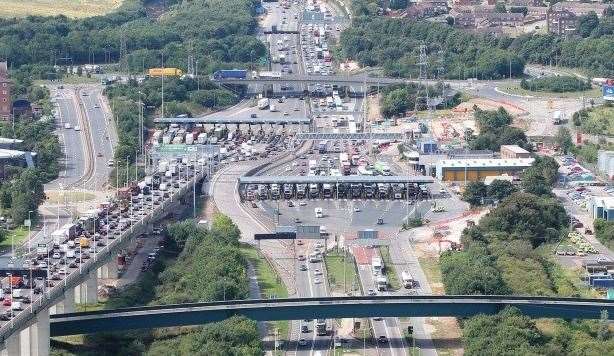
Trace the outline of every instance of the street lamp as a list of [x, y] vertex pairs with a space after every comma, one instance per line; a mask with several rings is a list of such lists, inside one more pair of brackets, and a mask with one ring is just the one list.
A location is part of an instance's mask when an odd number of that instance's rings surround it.
[[28, 254], [32, 253], [31, 252], [31, 235], [30, 237], [31, 231], [31, 214], [33, 211], [31, 210], [29, 211], [28, 212], [28, 219], [27, 223], [28, 229]]

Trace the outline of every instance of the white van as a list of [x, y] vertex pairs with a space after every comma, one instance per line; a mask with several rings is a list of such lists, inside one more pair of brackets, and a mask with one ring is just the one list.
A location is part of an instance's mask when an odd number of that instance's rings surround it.
[[321, 207], [316, 207], [315, 210], [315, 214], [316, 218], [323, 218], [323, 211]]
[[161, 183], [159, 187], [159, 190], [162, 191], [166, 191], [167, 189], [167, 184], [165, 183]]

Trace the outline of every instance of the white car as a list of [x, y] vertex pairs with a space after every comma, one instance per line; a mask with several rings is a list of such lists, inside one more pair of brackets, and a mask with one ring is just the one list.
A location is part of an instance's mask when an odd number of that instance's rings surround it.
[[64, 124], [64, 128], [67, 129], [71, 129], [71, 124], [67, 122], [65, 123]]
[[320, 284], [321, 282], [320, 278], [315, 278], [314, 280], [314, 284]]
[[80, 131], [80, 126], [78, 125], [77, 124], [74, 128], [75, 131]]
[[315, 269], [314, 271], [314, 275], [322, 275], [322, 271], [318, 269]]

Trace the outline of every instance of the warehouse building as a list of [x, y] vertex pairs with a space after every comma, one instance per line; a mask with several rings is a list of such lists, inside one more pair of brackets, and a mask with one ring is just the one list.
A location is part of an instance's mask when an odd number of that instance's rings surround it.
[[590, 212], [593, 219], [601, 218], [607, 221], [614, 221], [614, 197], [593, 197], [589, 200], [588, 207]]
[[517, 145], [501, 145], [500, 150], [501, 158], [531, 158], [531, 153]]
[[518, 158], [514, 159], [466, 159], [462, 160], [456, 159], [440, 160], [436, 166], [436, 177], [443, 181], [483, 181], [487, 176], [510, 175], [517, 175], [527, 168], [531, 166], [534, 160], [533, 158]]

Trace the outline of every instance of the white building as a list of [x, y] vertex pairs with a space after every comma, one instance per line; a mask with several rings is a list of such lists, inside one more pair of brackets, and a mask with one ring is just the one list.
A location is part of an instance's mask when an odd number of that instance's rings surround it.
[[593, 219], [601, 218], [607, 221], [614, 221], [614, 197], [593, 197], [589, 200], [588, 207], [590, 212]]
[[614, 151], [600, 151], [598, 154], [598, 169], [600, 173], [606, 175], [609, 180], [614, 180]]

